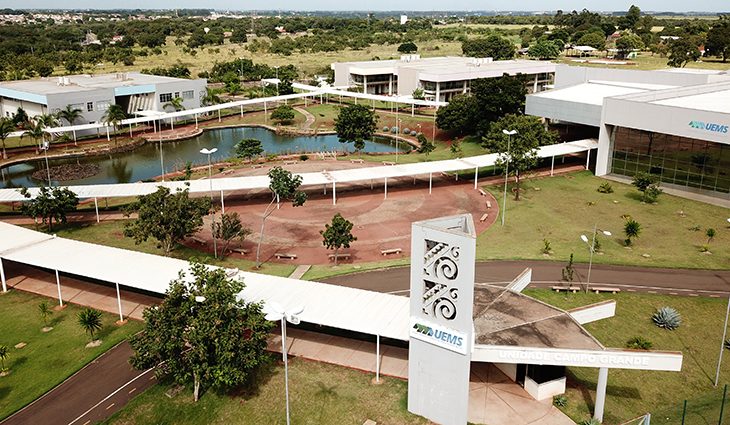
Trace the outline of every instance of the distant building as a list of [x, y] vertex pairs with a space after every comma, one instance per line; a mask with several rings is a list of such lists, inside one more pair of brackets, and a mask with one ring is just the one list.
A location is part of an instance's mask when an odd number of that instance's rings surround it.
[[57, 112], [69, 105], [82, 111], [82, 118], [76, 124], [83, 124], [101, 122], [103, 116], [111, 104], [120, 104], [129, 115], [141, 114], [153, 111], [163, 112], [165, 104], [177, 97], [183, 98], [183, 105], [186, 109], [199, 108], [201, 93], [205, 93], [206, 80], [202, 79], [191, 80], [136, 73], [97, 74], [95, 75], [77, 75], [26, 80], [0, 82], [0, 114], [4, 117], [11, 117], [19, 107], [24, 109], [30, 117]]
[[100, 45], [102, 44], [100, 40], [98, 38], [93, 32], [89, 31], [85, 36], [85, 38], [81, 43], [82, 46], [96, 45]]
[[334, 63], [331, 66], [335, 74], [334, 86], [356, 88], [366, 93], [388, 95], [411, 96], [416, 89], [422, 89], [427, 100], [449, 101], [454, 95], [468, 92], [473, 79], [499, 77], [505, 74], [512, 75], [524, 75], [529, 93], [541, 91], [552, 82], [556, 64], [547, 61], [519, 60], [494, 61], [490, 58], [448, 57], [420, 58], [420, 55], [404, 55], [398, 60], [390, 60]]
[[408, 19], [407, 15], [400, 15], [400, 23], [401, 25], [405, 25], [407, 23]]

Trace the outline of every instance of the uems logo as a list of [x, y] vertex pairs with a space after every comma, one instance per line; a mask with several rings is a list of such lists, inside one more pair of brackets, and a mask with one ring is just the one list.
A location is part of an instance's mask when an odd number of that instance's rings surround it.
[[689, 126], [692, 128], [702, 130], [719, 133], [727, 134], [729, 130], [729, 126], [712, 123], [707, 123], [699, 121], [694, 121], [694, 120], [689, 123]]
[[420, 323], [417, 322], [413, 324], [412, 331], [421, 339], [440, 345], [453, 350], [461, 352], [463, 349], [464, 341], [464, 337], [457, 335], [454, 331], [450, 332]]

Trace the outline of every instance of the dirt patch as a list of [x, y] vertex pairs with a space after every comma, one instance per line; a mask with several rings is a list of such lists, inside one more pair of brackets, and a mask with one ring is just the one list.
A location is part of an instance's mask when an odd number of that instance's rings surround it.
[[32, 174], [32, 178], [38, 180], [47, 180], [49, 172], [51, 180], [62, 181], [67, 181], [83, 179], [94, 176], [100, 173], [101, 169], [98, 164], [64, 164], [58, 166], [50, 167], [50, 169], [39, 169]]

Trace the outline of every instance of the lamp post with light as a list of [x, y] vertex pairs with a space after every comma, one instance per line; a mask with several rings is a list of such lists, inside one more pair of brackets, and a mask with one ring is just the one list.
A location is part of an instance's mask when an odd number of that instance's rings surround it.
[[586, 284], [586, 291], [590, 284], [590, 280], [592, 265], [592, 261], [595, 250], [596, 235], [600, 231], [603, 235], [608, 236], [612, 235], [610, 231], [603, 230], [597, 229], [597, 223], [594, 227], [592, 238], [590, 242], [587, 236], [583, 234], [580, 236], [581, 240], [589, 246], [590, 257], [589, 258], [589, 266]]
[[[204, 148], [200, 150], [201, 154], [207, 155], [208, 160], [209, 178], [209, 188], [211, 203], [212, 206], [213, 204], [212, 174], [211, 157], [213, 153], [217, 152], [217, 148], [208, 149]], [[213, 209], [212, 221], [212, 225], [211, 227], [213, 240], [214, 250], [214, 256], [217, 260], [217, 242], [214, 229], [215, 221], [215, 209]]]
[[517, 134], [517, 130], [509, 130], [503, 129], [502, 132], [506, 135], [508, 135], [507, 158], [505, 165], [505, 178], [503, 200], [503, 205], [502, 212], [501, 225], [504, 226], [505, 222], [506, 208], [507, 190], [508, 178], [509, 166], [509, 162], [511, 158], [509, 157], [511, 141], [511, 137], [516, 134]]
[[274, 302], [270, 303], [266, 303], [264, 309], [266, 313], [265, 319], [271, 321], [281, 321], [282, 355], [285, 371], [285, 387], [286, 413], [287, 425], [290, 425], [289, 393], [288, 386], [288, 366], [286, 344], [286, 322], [296, 325], [300, 323], [299, 315], [303, 312], [304, 306], [296, 307], [288, 311], [287, 311], [280, 305]]

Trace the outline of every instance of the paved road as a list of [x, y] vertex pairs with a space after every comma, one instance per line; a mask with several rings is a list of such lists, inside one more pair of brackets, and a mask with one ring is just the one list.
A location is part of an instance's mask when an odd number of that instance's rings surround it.
[[131, 346], [125, 341], [108, 351], [64, 382], [25, 408], [1, 422], [1, 425], [31, 425], [43, 424], [84, 425], [104, 420], [120, 409], [132, 398], [156, 382], [152, 371], [138, 371], [133, 369], [127, 361], [132, 354]]
[[[683, 295], [697, 295], [719, 297], [730, 295], [730, 271], [719, 271], [676, 269], [665, 269], [602, 265], [593, 265], [591, 275], [591, 284], [616, 286], [630, 292], [634, 291]], [[528, 266], [533, 269], [532, 286], [551, 286], [561, 279], [561, 271], [565, 264], [561, 262], [535, 261], [495, 261], [491, 262], [477, 262], [476, 267], [476, 281], [480, 283], [500, 283], [509, 282]], [[324, 279], [329, 283], [383, 292], [404, 293], [408, 290], [410, 268], [402, 267], [354, 274]], [[576, 264], [576, 281], [585, 281], [587, 273], [587, 265]]]

